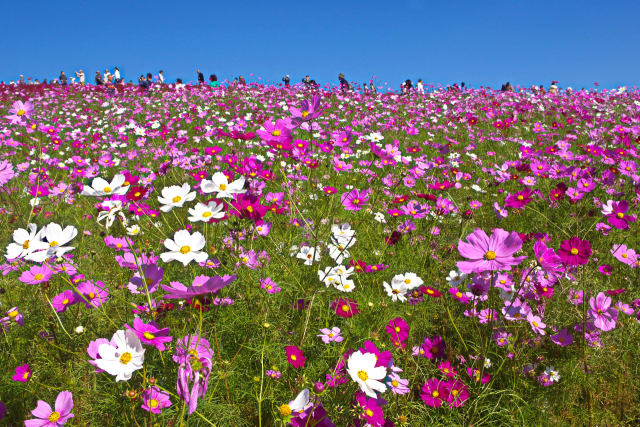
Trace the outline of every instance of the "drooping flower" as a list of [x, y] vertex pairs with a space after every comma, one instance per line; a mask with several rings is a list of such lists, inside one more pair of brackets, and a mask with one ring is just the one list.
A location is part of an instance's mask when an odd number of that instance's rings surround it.
[[527, 256], [513, 257], [512, 255], [522, 248], [522, 241], [517, 232], [509, 233], [502, 229], [495, 229], [490, 238], [481, 228], [476, 228], [473, 233], [467, 236], [467, 243], [459, 239], [458, 246], [458, 250], [461, 256], [470, 259], [470, 261], [458, 261], [457, 265], [461, 272], [466, 273], [478, 273], [486, 271], [509, 270], [515, 265], [519, 265]]
[[192, 286], [188, 287], [179, 282], [170, 282], [169, 285], [161, 285], [162, 289], [169, 293], [162, 298], [169, 299], [187, 299], [209, 294], [214, 294], [230, 284], [236, 279], [236, 275], [215, 276], [211, 277], [203, 275], [199, 275], [193, 281]]
[[71, 412], [73, 408], [73, 400], [72, 393], [66, 390], [58, 393], [55, 403], [53, 411], [49, 404], [41, 400], [38, 400], [36, 408], [30, 412], [36, 419], [25, 420], [25, 427], [40, 427], [44, 426], [48, 427], [63, 426], [68, 420], [75, 416]]
[[191, 414], [196, 410], [198, 403], [198, 399], [202, 397], [207, 392], [209, 378], [212, 367], [211, 359], [200, 355], [194, 354], [190, 352], [180, 364], [178, 369], [177, 388], [177, 393], [180, 398], [184, 400], [188, 407], [188, 413]]

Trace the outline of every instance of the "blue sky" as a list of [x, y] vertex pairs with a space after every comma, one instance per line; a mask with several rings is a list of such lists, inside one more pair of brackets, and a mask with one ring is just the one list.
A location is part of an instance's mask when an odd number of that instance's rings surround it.
[[440, 1], [399, 0], [395, 1], [231, 1], [176, 1], [122, 2], [33, 0], [28, 2], [5, 2], [2, 6], [0, 49], [0, 80], [9, 81], [21, 74], [39, 79], [56, 77], [63, 68], [68, 75], [81, 68], [92, 81], [96, 70], [119, 66], [125, 80], [137, 80], [138, 75], [163, 69], [168, 79], [194, 80], [197, 66], [207, 75], [216, 73], [222, 81], [242, 74], [248, 81], [279, 82], [283, 74], [290, 74], [294, 83], [308, 73], [320, 83], [337, 84], [337, 74], [343, 72], [350, 81], [367, 82], [374, 76], [377, 85], [389, 84], [395, 90], [405, 78], [443, 85], [464, 81], [470, 86], [500, 87], [503, 82], [527, 85], [559, 81], [561, 87], [592, 87], [597, 80], [602, 87], [637, 86], [640, 79], [640, 32], [637, 28], [640, 1], [494, 1], [490, 0]]

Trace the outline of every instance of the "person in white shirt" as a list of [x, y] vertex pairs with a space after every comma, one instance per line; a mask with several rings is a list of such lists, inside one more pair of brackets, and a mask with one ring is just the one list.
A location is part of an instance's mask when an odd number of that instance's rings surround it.
[[163, 72], [164, 71], [160, 70], [158, 76], [158, 80], [160, 84], [164, 84], [164, 77]]
[[77, 78], [78, 78], [80, 84], [83, 86], [85, 85], [85, 76], [83, 70], [79, 70], [79, 71], [75, 73]]
[[104, 75], [104, 82], [107, 82], [112, 75], [111, 74], [108, 70], [105, 70]]
[[121, 79], [120, 73], [118, 67], [115, 67], [114, 74], [114, 82], [116, 83], [120, 83]]
[[424, 89], [422, 81], [422, 79], [418, 79], [416, 87], [418, 93], [424, 95]]

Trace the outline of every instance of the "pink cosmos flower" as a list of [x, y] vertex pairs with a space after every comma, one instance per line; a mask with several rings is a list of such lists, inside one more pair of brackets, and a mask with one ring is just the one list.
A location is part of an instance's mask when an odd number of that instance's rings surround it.
[[570, 345], [573, 343], [573, 335], [569, 334], [567, 330], [568, 329], [562, 329], [558, 334], [552, 335], [549, 336], [551, 340], [551, 341], [560, 346], [563, 347]]
[[357, 189], [354, 189], [350, 191], [343, 193], [341, 197], [341, 201], [345, 209], [349, 211], [358, 211], [362, 209], [369, 201], [368, 197], [370, 193], [370, 190], [365, 190], [361, 191]]
[[324, 328], [320, 329], [321, 334], [316, 336], [320, 337], [325, 344], [329, 344], [331, 342], [342, 342], [344, 338], [341, 334], [341, 331], [339, 327], [334, 327], [330, 329], [328, 328]]
[[28, 270], [23, 272], [19, 279], [23, 283], [34, 285], [48, 281], [54, 273], [49, 267], [37, 265], [32, 267]]
[[527, 316], [527, 320], [529, 323], [534, 332], [535, 332], [541, 335], [545, 335], [545, 330], [546, 324], [544, 323], [543, 322], [541, 317], [534, 315], [531, 311]]
[[55, 410], [52, 410], [49, 404], [41, 400], [38, 400], [37, 407], [30, 412], [36, 419], [25, 420], [25, 427], [54, 427], [63, 425], [75, 415], [70, 412], [73, 408], [73, 401], [71, 392], [65, 390], [59, 393], [55, 402]]
[[388, 325], [386, 327], [386, 331], [389, 335], [394, 345], [399, 346], [405, 341], [407, 340], [409, 332], [409, 327], [405, 320], [399, 317], [397, 317], [389, 321]]
[[160, 414], [162, 409], [169, 407], [172, 405], [169, 394], [160, 390], [158, 387], [154, 386], [145, 390], [142, 395], [143, 403], [141, 406], [142, 409], [150, 412], [156, 414]]
[[502, 229], [495, 229], [490, 238], [481, 228], [476, 228], [473, 233], [466, 237], [467, 243], [459, 239], [458, 250], [461, 256], [470, 259], [470, 261], [458, 261], [457, 265], [460, 271], [464, 273], [477, 273], [486, 271], [505, 270], [510, 270], [511, 266], [520, 264], [527, 256], [515, 257], [511, 256], [522, 248], [522, 241], [517, 232], [508, 232]]
[[600, 292], [595, 298], [591, 296], [589, 303], [591, 308], [587, 312], [587, 314], [594, 319], [594, 326], [603, 331], [609, 331], [615, 328], [618, 315], [618, 311], [613, 307], [611, 307], [611, 298], [602, 292]]
[[470, 395], [467, 387], [462, 381], [458, 380], [453, 380], [445, 384], [448, 392], [447, 402], [449, 406], [455, 408], [464, 406], [465, 402], [469, 399]]

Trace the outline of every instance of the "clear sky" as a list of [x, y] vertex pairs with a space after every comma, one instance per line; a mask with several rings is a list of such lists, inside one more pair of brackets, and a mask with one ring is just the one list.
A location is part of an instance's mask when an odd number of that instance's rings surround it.
[[337, 84], [337, 74], [343, 72], [349, 81], [368, 82], [374, 75], [377, 86], [387, 83], [396, 90], [406, 78], [444, 85], [464, 81], [470, 86], [498, 87], [507, 80], [514, 85], [548, 84], [557, 79], [562, 87], [592, 87], [595, 81], [603, 87], [637, 86], [640, 81], [640, 2], [631, 0], [571, 1], [484, 0], [290, 1], [277, 0], [247, 1], [78, 1], [29, 0], [0, 2], [0, 80], [9, 81], [21, 74], [39, 79], [56, 77], [63, 68], [68, 75], [81, 68], [92, 82], [96, 70], [119, 66], [125, 80], [136, 80], [141, 73], [164, 71], [167, 79], [195, 80], [196, 66], [207, 76], [215, 72], [222, 81], [242, 74], [247, 81], [279, 82], [284, 74], [290, 74], [293, 82], [298, 82], [307, 73], [319, 83]]

